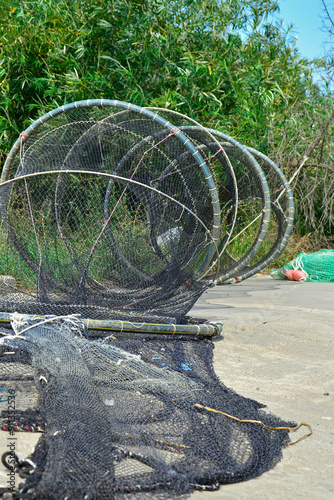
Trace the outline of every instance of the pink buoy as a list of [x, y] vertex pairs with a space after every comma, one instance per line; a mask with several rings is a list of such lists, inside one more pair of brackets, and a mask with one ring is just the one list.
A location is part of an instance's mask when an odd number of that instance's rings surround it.
[[287, 270], [283, 269], [283, 274], [285, 275], [288, 280], [293, 281], [294, 281], [293, 270]]
[[300, 281], [300, 282], [304, 281], [306, 277], [306, 273], [304, 271], [300, 270], [294, 270], [291, 272], [294, 280], [296, 281]]

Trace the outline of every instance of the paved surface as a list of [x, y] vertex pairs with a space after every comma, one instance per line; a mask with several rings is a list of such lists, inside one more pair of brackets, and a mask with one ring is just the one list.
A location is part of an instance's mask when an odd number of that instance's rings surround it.
[[[282, 461], [271, 471], [258, 478], [242, 483], [222, 486], [219, 491], [210, 493], [195, 492], [190, 500], [207, 500], [228, 499], [249, 500], [266, 499], [270, 500], [291, 499], [334, 499], [334, 283], [301, 283], [275, 280], [265, 275], [252, 278], [239, 284], [216, 287], [202, 296], [191, 312], [193, 316], [224, 320], [223, 340], [215, 341], [214, 363], [215, 371], [223, 382], [238, 393], [266, 404], [269, 410], [284, 419], [309, 423], [313, 430], [313, 435], [284, 450]], [[291, 435], [292, 440], [301, 435], [298, 430], [298, 436]]]
[[[224, 320], [223, 339], [215, 341], [214, 367], [221, 380], [240, 394], [253, 398], [267, 405], [268, 409], [284, 419], [300, 422], [304, 421], [312, 426], [314, 435], [284, 450], [283, 459], [274, 469], [258, 478], [242, 483], [223, 486], [219, 491], [210, 493], [196, 492], [191, 496], [191, 500], [237, 499], [241, 500], [334, 499], [334, 366], [334, 283], [317, 284], [276, 281], [268, 276], [257, 276], [239, 284], [216, 287], [204, 294], [190, 313], [194, 316]], [[39, 436], [25, 433], [18, 433], [17, 453], [22, 458], [31, 452]], [[6, 448], [7, 433], [0, 433], [0, 454]], [[6, 482], [5, 468], [0, 468], [0, 486]]]

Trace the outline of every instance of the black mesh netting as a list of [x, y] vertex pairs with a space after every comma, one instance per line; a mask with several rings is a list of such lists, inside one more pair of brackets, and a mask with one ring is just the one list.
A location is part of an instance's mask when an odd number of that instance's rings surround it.
[[293, 205], [290, 189], [282, 173], [269, 159], [219, 132], [202, 127], [183, 115], [169, 110], [152, 110], [117, 101], [95, 100], [72, 103], [52, 111], [41, 117], [22, 133], [7, 157], [1, 176], [0, 187], [0, 310], [6, 313], [59, 315], [78, 314], [85, 319], [170, 324], [175, 323], [184, 324], [186, 315], [204, 290], [213, 284], [247, 277], [261, 269], [280, 253], [286, 244], [292, 227]]
[[[150, 110], [119, 101], [97, 100], [72, 103], [45, 114], [22, 133], [7, 157], [0, 179], [0, 321], [13, 326], [0, 331], [0, 407], [3, 432], [35, 431], [42, 434], [30, 459], [3, 454], [3, 465], [26, 480], [15, 491], [3, 493], [18, 499], [119, 499], [136, 493], [136, 498], [186, 498], [194, 490], [215, 490], [222, 484], [252, 479], [273, 467], [281, 457], [282, 449], [288, 442], [289, 424], [270, 414], [257, 402], [243, 398], [221, 384], [212, 367], [213, 343], [203, 337], [220, 333], [222, 325], [189, 318], [187, 314], [204, 290], [220, 281], [226, 282], [242, 272], [246, 278], [267, 264], [285, 245], [292, 223], [293, 205], [286, 179], [268, 158], [215, 131], [209, 131], [177, 112]], [[15, 412], [4, 409], [15, 392]]]
[[3, 223], [0, 229], [1, 246], [6, 254], [1, 263], [1, 273], [16, 278], [7, 288], [7, 294], [0, 296], [1, 311], [47, 314], [63, 314], [80, 313], [84, 317], [99, 319], [135, 319], [165, 323], [180, 322], [207, 285], [196, 283], [195, 276], [215, 252], [215, 241], [219, 233], [218, 195], [210, 172], [204, 173], [194, 147], [183, 143], [177, 132], [137, 112], [109, 108], [95, 107], [74, 109], [39, 124], [25, 141], [21, 140], [19, 153], [13, 161], [7, 176], [8, 183], [1, 187], [1, 214]]
[[[173, 498], [189, 494], [195, 489], [215, 489], [221, 484], [241, 481], [253, 478], [273, 467], [281, 459], [281, 450], [288, 442], [288, 430], [270, 430], [255, 423], [243, 423], [217, 412], [223, 412], [239, 419], [258, 420], [271, 427], [291, 425], [270, 414], [257, 402], [244, 398], [222, 385], [212, 368], [213, 342], [204, 339], [117, 333], [103, 339], [93, 338], [94, 331], [88, 336], [77, 320], [70, 319], [33, 326], [32, 322], [13, 326], [17, 334], [9, 331], [2, 333], [0, 363], [2, 386], [17, 390], [18, 406], [15, 423], [16, 427], [43, 431], [35, 451], [30, 458], [36, 467], [21, 488], [18, 498], [52, 499], [118, 499], [129, 493], [136, 494], [136, 498]], [[1, 414], [6, 423], [6, 411]]]

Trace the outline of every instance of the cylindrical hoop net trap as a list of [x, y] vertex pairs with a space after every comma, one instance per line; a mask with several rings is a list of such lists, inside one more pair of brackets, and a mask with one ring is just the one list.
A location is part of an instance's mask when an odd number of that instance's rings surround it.
[[[207, 129], [216, 139], [225, 140], [220, 144], [233, 164], [238, 185], [239, 199], [238, 216], [233, 235], [229, 240], [224, 253], [219, 252], [221, 257], [219, 274], [217, 284], [225, 284], [235, 281], [239, 282], [250, 277], [266, 268], [270, 264], [281, 254], [287, 245], [293, 226], [294, 209], [293, 196], [288, 182], [283, 173], [275, 163], [265, 155], [253, 148], [244, 146], [220, 131]], [[260, 207], [261, 197], [256, 193], [257, 185], [263, 186], [265, 201], [263, 205], [261, 217], [257, 214], [256, 206]], [[226, 273], [226, 261], [230, 267]], [[243, 167], [240, 171], [240, 163]], [[248, 172], [244, 173], [246, 167]]]
[[[11, 322], [11, 330], [0, 327], [0, 403], [2, 431], [40, 432], [34, 453], [27, 459], [2, 453], [3, 466], [25, 479], [25, 484], [15, 485], [14, 498], [36, 500], [84, 499], [121, 500], [128, 498], [169, 500], [189, 497], [194, 490], [215, 491], [223, 484], [249, 480], [273, 468], [282, 457], [282, 450], [289, 442], [288, 432], [297, 428], [262, 409], [263, 405], [238, 395], [220, 382], [213, 369], [213, 342], [205, 337], [220, 333], [220, 323], [197, 324], [185, 316], [206, 288], [246, 266], [259, 249], [268, 229], [271, 200], [261, 166], [247, 149], [232, 139], [221, 145], [211, 132], [179, 114], [161, 113], [116, 101], [81, 101], [57, 109], [39, 119], [21, 135], [10, 152], [1, 177], [1, 239], [0, 322]], [[250, 244], [242, 257], [231, 242], [246, 233]], [[15, 393], [15, 417], [7, 409]], [[217, 170], [220, 189], [212, 171]], [[95, 330], [113, 330], [111, 335]]]
[[98, 100], [80, 102], [59, 108], [39, 119], [23, 133], [10, 152], [2, 174], [1, 185], [2, 240], [6, 250], [3, 274], [11, 276], [16, 281], [7, 281], [7, 293], [1, 294], [0, 307], [5, 313], [48, 314], [60, 315], [78, 313], [83, 318], [97, 320], [115, 320], [169, 324], [184, 321], [185, 316], [210, 281], [198, 282], [198, 277], [203, 275], [217, 252], [221, 229], [218, 192], [209, 167], [191, 141], [177, 128], [154, 112], [117, 101]]
[[[211, 166], [218, 187], [221, 212], [221, 236], [218, 247], [219, 253], [219, 261], [214, 260], [204, 276], [211, 276], [216, 272], [216, 284], [228, 282], [244, 270], [248, 263], [257, 259], [257, 254], [261, 252], [263, 258], [263, 243], [266, 239], [271, 222], [271, 206], [270, 191], [266, 177], [256, 156], [251, 153], [249, 149], [234, 139], [222, 133], [212, 129], [206, 128], [194, 120], [176, 111], [157, 108], [148, 108], [157, 112], [177, 126], [197, 147], [207, 164]], [[221, 143], [222, 137], [227, 142]]]
[[[267, 232], [270, 219], [270, 196], [268, 184], [262, 168], [246, 147], [226, 135], [227, 142], [218, 144], [221, 151], [219, 158], [220, 163], [219, 174], [220, 178], [218, 182], [221, 207], [222, 207], [221, 216], [224, 225], [225, 214], [228, 213], [229, 199], [226, 199], [224, 179], [232, 168], [236, 180], [238, 201], [235, 209], [236, 221], [231, 228], [228, 239], [222, 238], [219, 243], [219, 269], [217, 273], [216, 282], [224, 282], [243, 269], [257, 253], [261, 247]], [[192, 139], [204, 143], [204, 132], [197, 127], [181, 127], [182, 132]], [[205, 133], [210, 133], [214, 136], [219, 136], [215, 131], [208, 129]], [[213, 264], [207, 274], [214, 268]]]

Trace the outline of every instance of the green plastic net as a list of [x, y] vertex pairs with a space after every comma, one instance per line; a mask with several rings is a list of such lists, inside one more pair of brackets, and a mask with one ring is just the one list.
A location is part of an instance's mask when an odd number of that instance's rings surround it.
[[276, 279], [287, 279], [285, 272], [291, 270], [298, 270], [303, 271], [306, 275], [304, 281], [313, 282], [334, 282], [334, 249], [331, 250], [327, 249], [323, 249], [319, 251], [309, 254], [305, 253], [301, 253], [294, 259], [282, 267], [271, 272], [271, 276]]

